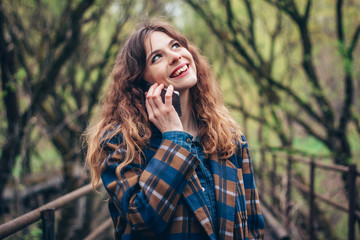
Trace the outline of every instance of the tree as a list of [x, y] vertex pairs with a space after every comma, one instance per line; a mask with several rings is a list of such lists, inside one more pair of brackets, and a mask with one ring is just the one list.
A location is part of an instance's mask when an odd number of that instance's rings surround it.
[[[334, 2], [324, 1], [269, 0], [259, 1], [244, 0], [240, 1], [223, 0], [215, 1], [185, 0], [204, 21], [222, 45], [225, 52], [237, 66], [255, 83], [259, 98], [253, 98], [249, 105], [244, 104], [243, 97], [235, 100], [229, 105], [233, 108], [241, 111], [246, 118], [253, 119], [259, 123], [259, 141], [264, 141], [262, 131], [264, 127], [277, 135], [281, 145], [263, 142], [258, 144], [269, 145], [274, 149], [284, 149], [290, 152], [296, 151], [292, 143], [293, 136], [306, 134], [306, 136], [315, 138], [325, 146], [336, 164], [347, 165], [356, 161], [351, 157], [356, 148], [351, 149], [350, 138], [355, 137], [359, 140], [359, 108], [360, 100], [355, 93], [359, 91], [358, 81], [360, 74], [359, 69], [355, 68], [360, 59], [358, 46], [360, 31], [360, 20], [357, 13], [360, 8], [359, 2], [338, 0]], [[236, 96], [246, 95], [236, 77], [232, 76], [234, 92], [240, 88]], [[345, 190], [347, 190], [347, 175], [343, 174]]]
[[[316, 41], [309, 22], [314, 23], [315, 7], [313, 2], [309, 0], [301, 5], [302, 1], [284, 0], [279, 1], [269, 0], [254, 3], [253, 1], [245, 0], [238, 2], [227, 0], [212, 2], [207, 1], [185, 0], [203, 19], [227, 50], [233, 61], [252, 77], [259, 91], [266, 99], [266, 109], [273, 117], [274, 125], [279, 126], [285, 122], [280, 116], [286, 116], [300, 126], [310, 136], [314, 137], [328, 148], [332, 155], [335, 163], [345, 165], [350, 163], [352, 154], [350, 145], [348, 132], [352, 123], [358, 124], [358, 109], [354, 108], [354, 77], [358, 74], [353, 66], [357, 60], [355, 52], [360, 33], [360, 24], [355, 20], [356, 16], [343, 13], [345, 8], [348, 12], [351, 7], [360, 8], [354, 3], [345, 3], [339, 0], [333, 5], [334, 19], [336, 34], [328, 34], [327, 38], [328, 44]], [[322, 45], [331, 48], [334, 41], [338, 44], [333, 59], [340, 65], [334, 66], [329, 70], [333, 75], [323, 77], [319, 72], [320, 66], [316, 62], [321, 56], [314, 54], [314, 50], [320, 51]], [[342, 93], [329, 89], [328, 82], [333, 78], [337, 79], [342, 78], [341, 85]], [[287, 40], [294, 28], [298, 37], [298, 44]], [[286, 142], [286, 135], [278, 126], [275, 131], [284, 137], [282, 143]], [[300, 47], [302, 53], [299, 63], [292, 59], [296, 59]], [[344, 20], [353, 22], [345, 29]], [[340, 108], [338, 101], [339, 96], [343, 99]], [[280, 69], [279, 64], [283, 64], [289, 67]], [[336, 94], [336, 99], [332, 98], [331, 94]], [[253, 115], [248, 109], [243, 109]], [[269, 9], [266, 13], [262, 9]], [[343, 72], [340, 76], [337, 72]], [[319, 27], [324, 27], [317, 23]], [[293, 47], [294, 43], [298, 47]]]
[[[71, 4], [70, 0], [65, 5], [63, 14], [58, 16], [60, 21], [56, 23], [47, 21], [46, 17], [38, 19], [43, 15], [37, 15], [42, 11], [46, 11], [49, 5], [41, 2], [38, 6], [35, 2], [27, 2], [25, 8], [34, 8], [38, 7], [36, 11], [26, 13], [18, 1], [6, 2], [2, 1], [0, 7], [0, 38], [1, 58], [2, 90], [7, 122], [7, 134], [2, 149], [2, 154], [0, 160], [0, 196], [1, 196], [8, 180], [11, 175], [16, 156], [19, 154], [26, 127], [32, 117], [37, 115], [41, 110], [42, 105], [52, 93], [59, 80], [59, 75], [63, 67], [79, 46], [82, 26], [85, 17], [84, 16], [88, 10], [94, 3], [94, 1], [82, 1], [77, 4]], [[20, 103], [19, 94], [24, 94], [29, 99], [26, 104]], [[16, 74], [22, 71], [25, 72], [24, 78], [17, 82]], [[49, 31], [52, 27], [56, 28], [56, 33], [51, 35]], [[39, 29], [30, 29], [32, 23]], [[30, 19], [24, 19], [28, 13]], [[19, 89], [20, 85], [24, 88]]]
[[[151, 15], [164, 12], [164, 3], [157, 1], [133, 1], [129, 0], [109, 1], [22, 1], [0, 1], [0, 51], [2, 103], [0, 107], [5, 109], [6, 115], [1, 113], [0, 117], [6, 120], [4, 125], [0, 125], [0, 133], [7, 133], [5, 138], [1, 140], [0, 177], [0, 197], [9, 181], [17, 158], [25, 162], [24, 166], [30, 166], [32, 161], [44, 150], [40, 146], [42, 142], [50, 142], [58, 154], [57, 158], [61, 163], [64, 182], [62, 195], [84, 184], [84, 178], [79, 177], [79, 171], [83, 168], [84, 156], [80, 139], [99, 101], [102, 89], [106, 84], [112, 65], [121, 46], [139, 18], [145, 14]], [[58, 239], [72, 239], [86, 234], [89, 227], [88, 222], [77, 219], [76, 223], [82, 222], [84, 224], [74, 224], [73, 218], [79, 215], [79, 209], [76, 204], [61, 211], [61, 218], [58, 225], [63, 229], [56, 234]], [[43, 159], [44, 165], [49, 163], [48, 159]], [[0, 201], [1, 210], [5, 207]]]

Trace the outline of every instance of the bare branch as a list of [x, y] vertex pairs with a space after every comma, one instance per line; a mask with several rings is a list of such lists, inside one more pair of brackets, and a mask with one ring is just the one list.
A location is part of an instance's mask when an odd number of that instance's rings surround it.
[[234, 16], [232, 10], [231, 1], [229, 0], [224, 0], [223, 3], [224, 3], [227, 16], [227, 24], [233, 36], [234, 42], [237, 38], [237, 33], [235, 29], [233, 24], [234, 20]]
[[[299, 29], [301, 37], [302, 42], [303, 54], [303, 67], [306, 74], [313, 90], [312, 93], [318, 104], [323, 114], [322, 121], [326, 123], [325, 126], [332, 129], [334, 122], [334, 112], [324, 92], [319, 83], [319, 80], [315, 70], [315, 67], [313, 63], [312, 46], [308, 29], [308, 18], [300, 16], [294, 1], [290, 1], [279, 1], [275, 3], [277, 7], [282, 10], [290, 16], [294, 21]], [[308, 2], [306, 12], [310, 12], [311, 2]]]
[[55, 36], [51, 44], [51, 48], [56, 48], [66, 40], [66, 35], [67, 25], [69, 21], [69, 15], [71, 12], [71, 1], [67, 1], [67, 3], [63, 11], [63, 14], [61, 15], [60, 22], [64, 23], [62, 25], [61, 23], [55, 32]]
[[[297, 95], [294, 91], [275, 80], [271, 77], [269, 72], [262, 68], [257, 66], [244, 47], [240, 42], [236, 41], [230, 41], [230, 43], [245, 61], [240, 60], [236, 58], [234, 54], [230, 54], [236, 62], [240, 62], [247, 67], [246, 69], [250, 74], [254, 76], [258, 84], [265, 78], [269, 84], [277, 88], [282, 91], [284, 91], [293, 98], [296, 103], [302, 108], [307, 111], [309, 115], [315, 119], [319, 123], [326, 121], [332, 122], [333, 117], [330, 106], [325, 98], [317, 81], [317, 77], [315, 73], [314, 67], [311, 61], [309, 61], [308, 56], [304, 55], [304, 66], [306, 71], [310, 76], [309, 78], [318, 91], [314, 91], [318, 100], [320, 105], [325, 113], [323, 118], [318, 115], [310, 106]], [[210, 19], [206, 12], [199, 5], [194, 3], [194, 1], [188, 0], [187, 1], [204, 19], [210, 28], [219, 39], [219, 40], [229, 42], [227, 38], [222, 37], [225, 33], [214, 26], [213, 19]], [[306, 51], [311, 55], [311, 46], [310, 41], [307, 30], [305, 28], [304, 39]], [[297, 9], [293, 2], [289, 7], [289, 11], [297, 13]]]
[[359, 24], [356, 29], [354, 33], [354, 37], [353, 35], [352, 40], [350, 46], [348, 50], [348, 54], [352, 59], [352, 55], [358, 41], [360, 34], [360, 24]]
[[317, 133], [315, 129], [313, 129], [312, 125], [309, 124], [302, 120], [301, 118], [294, 114], [289, 114], [299, 125], [303, 127], [305, 131], [309, 133], [309, 135], [313, 136], [319, 140], [320, 141], [329, 146], [329, 143], [327, 138], [323, 137], [319, 134]]
[[49, 70], [40, 82], [35, 86], [34, 91], [34, 96], [28, 109], [24, 113], [21, 121], [23, 126], [25, 125], [32, 113], [36, 113], [41, 104], [40, 103], [45, 99], [52, 87], [50, 86], [54, 86], [57, 78], [57, 76], [65, 62], [69, 59], [74, 51], [79, 45], [80, 33], [80, 20], [87, 9], [93, 4], [94, 0], [85, 1], [85, 0], [78, 5], [78, 6], [71, 14], [72, 23], [71, 26], [71, 30], [72, 34], [70, 39], [66, 43], [59, 55], [53, 62], [50, 67]]
[[337, 35], [339, 42], [342, 46], [342, 47], [346, 47], [344, 45], [345, 38], [344, 40], [343, 23], [342, 9], [343, 7], [343, 0], [337, 0], [336, 9], [336, 19]]
[[310, 13], [311, 8], [312, 0], [308, 0], [306, 6], [304, 15], [304, 19], [306, 19], [306, 22], [308, 20]]
[[229, 41], [229, 38], [227, 34], [223, 31], [218, 28], [213, 24], [216, 22], [221, 22], [216, 19], [216, 17], [209, 12], [207, 12], [198, 4], [191, 0], [186, 0], [186, 1], [197, 13], [201, 15], [201, 16], [209, 27], [218, 38], [223, 40], [225, 41]]
[[261, 65], [265, 65], [265, 60], [264, 62], [263, 58], [259, 52], [257, 47], [256, 45], [256, 41], [254, 27], [254, 21], [255, 21], [252, 7], [251, 3], [252, 2], [248, 0], [244, 0], [247, 12], [249, 17], [249, 21], [248, 30], [250, 34], [250, 37], [248, 41], [253, 51], [256, 55]]
[[360, 136], [360, 120], [359, 116], [354, 114], [353, 112], [352, 114], [352, 118], [355, 125], [357, 131]]
[[[205, 21], [209, 27], [221, 42], [231, 50], [230, 55], [236, 63], [244, 69], [253, 77], [258, 89], [263, 90], [262, 95], [271, 98], [273, 92], [275, 96], [286, 96], [286, 100], [296, 105], [296, 111], [302, 111], [304, 115], [298, 116], [294, 113], [290, 111], [290, 117], [305, 130], [308, 134], [313, 136], [326, 145], [332, 153], [343, 152], [347, 153], [341, 156], [336, 155], [335, 162], [340, 162], [347, 158], [351, 153], [346, 137], [346, 130], [348, 125], [353, 96], [352, 81], [352, 55], [359, 40], [360, 36], [360, 25], [356, 26], [352, 41], [347, 50], [344, 43], [343, 15], [341, 11], [343, 0], [336, 0], [339, 6], [337, 14], [338, 22], [338, 36], [339, 42], [342, 47], [342, 54], [345, 66], [345, 98], [340, 117], [334, 110], [324, 87], [320, 83], [319, 71], [317, 71], [314, 60], [313, 48], [315, 39], [311, 39], [311, 32], [309, 28], [309, 20], [313, 4], [313, 0], [308, 0], [304, 1], [305, 6], [304, 11], [300, 11], [297, 5], [298, 1], [290, 0], [263, 0], [274, 6], [279, 10], [278, 20], [275, 31], [271, 33], [272, 37], [268, 67], [259, 60], [256, 55], [256, 41], [251, 42], [255, 37], [252, 33], [252, 21], [255, 17], [252, 13], [251, 0], [243, 0], [243, 2], [248, 8], [248, 13], [247, 20], [239, 24], [236, 21], [236, 17], [232, 8], [230, 0], [223, 1], [225, 8], [227, 19], [219, 18], [215, 20], [223, 21], [224, 28], [219, 28], [221, 23], [214, 23], [215, 19], [208, 18], [215, 12], [219, 12], [218, 9], [212, 9], [207, 1], [195, 1], [187, 0], [187, 2], [196, 2], [197, 7], [193, 7]], [[302, 64], [301, 73], [305, 75], [305, 83], [309, 90], [310, 97], [302, 97], [300, 90], [282, 81], [279, 75], [273, 76], [271, 69], [271, 65], [275, 60], [275, 51], [277, 31], [281, 29], [281, 25], [279, 15], [284, 16], [282, 14], [289, 16], [291, 23], [295, 25], [300, 36], [299, 41], [299, 45], [302, 49]], [[239, 27], [246, 33], [240, 33], [237, 29], [237, 25], [243, 26], [246, 21], [250, 23], [244, 28]], [[338, 127], [336, 121], [339, 117], [340, 123]], [[282, 102], [285, 98], [279, 98]], [[336, 140], [336, 136], [342, 137]], [[265, 90], [269, 88], [272, 92]], [[271, 108], [271, 104], [266, 108]], [[287, 113], [286, 108], [283, 112]], [[315, 127], [321, 127], [319, 130]]]
[[[344, 91], [345, 98], [342, 110], [341, 117], [340, 115], [339, 130], [344, 132], [347, 125], [347, 123], [351, 118], [351, 106], [353, 102], [353, 83], [351, 72], [346, 72], [345, 79], [345, 93]], [[345, 63], [345, 65], [348, 63], [345, 61], [344, 65]], [[346, 69], [347, 66], [345, 66]]]
[[274, 5], [280, 9], [281, 10], [282, 10], [290, 16], [295, 22], [300, 23], [303, 19], [299, 14], [297, 7], [293, 0], [284, 1], [282, 0], [278, 1], [266, 0], [265, 1]]
[[29, 37], [27, 32], [24, 27], [24, 25], [21, 19], [16, 11], [10, 11], [12, 12], [6, 15], [5, 14], [5, 19], [7, 26], [12, 26], [7, 28], [12, 37], [12, 39], [16, 40], [15, 44], [19, 44], [19, 46], [23, 47], [24, 50], [26, 50], [26, 53], [34, 57], [35, 53], [29, 42]]
[[248, 0], [244, 0], [248, 14], [249, 18], [250, 22], [249, 20], [249, 25], [248, 30], [250, 33], [250, 37], [253, 43], [254, 42], [255, 42], [254, 25], [254, 21], [255, 21], [253, 12], [251, 4], [252, 3]]
[[272, 118], [275, 122], [274, 127], [275, 127], [274, 129], [281, 141], [284, 146], [288, 145], [289, 141], [289, 139], [286, 135], [284, 127], [284, 121], [281, 121], [279, 117], [278, 117], [276, 112], [273, 106], [270, 107], [270, 112], [272, 116]]
[[[88, 104], [88, 112], [90, 112], [93, 107], [97, 102], [98, 96], [100, 92], [99, 90], [101, 86], [104, 81], [104, 70], [106, 65], [110, 59], [111, 55], [111, 51], [112, 47], [118, 43], [118, 34], [124, 26], [130, 17], [130, 11], [126, 10], [124, 12], [125, 14], [120, 20], [117, 24], [116, 28], [113, 34], [110, 42], [105, 52], [104, 57], [102, 63], [99, 67], [99, 71], [98, 74], [97, 79], [92, 89], [93, 89], [90, 93], [90, 100]], [[130, 1], [130, 4], [127, 5], [127, 9], [130, 9], [134, 1]]]
[[269, 63], [269, 68], [270, 74], [272, 71], [272, 67], [274, 62], [274, 58], [275, 44], [276, 40], [280, 33], [282, 28], [282, 16], [279, 10], [277, 13], [276, 24], [276, 26], [272, 34], [271, 35], [271, 39], [269, 59], [268, 65]]
[[[235, 110], [240, 112], [246, 116], [246, 117], [256, 121], [259, 122], [261, 121], [260, 117], [254, 115], [250, 113], [242, 106], [233, 104], [234, 103], [226, 103], [226, 107], [227, 105], [230, 109]], [[270, 128], [271, 129], [275, 127], [269, 123], [270, 122], [264, 121], [264, 125]]]
[[[346, 49], [345, 36], [343, 26], [343, 0], [337, 0], [336, 9], [336, 20], [337, 34], [339, 47], [339, 51], [343, 61], [345, 77], [344, 81], [345, 85], [344, 94], [345, 97], [341, 115], [340, 114], [339, 129], [340, 132], [344, 132], [348, 122], [351, 117], [351, 106], [353, 102], [353, 92], [354, 92], [353, 88], [352, 65], [352, 47], [353, 41], [348, 49]], [[356, 32], [355, 30], [355, 41], [356, 39]]]
[[44, 116], [44, 119], [49, 119], [47, 120], [54, 119], [51, 123], [46, 125], [56, 125], [49, 129], [48, 130], [48, 137], [50, 140], [63, 131], [64, 128], [67, 127], [76, 132], [81, 132], [82, 130], [77, 126], [73, 124], [73, 121], [78, 118], [82, 115], [86, 113], [87, 109], [85, 106], [69, 115], [66, 116], [61, 122], [57, 122], [52, 115], [53, 113], [45, 107], [42, 105], [41, 109]]

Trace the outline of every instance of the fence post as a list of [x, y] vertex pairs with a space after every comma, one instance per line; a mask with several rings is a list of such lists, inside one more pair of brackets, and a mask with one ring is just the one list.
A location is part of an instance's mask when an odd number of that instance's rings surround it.
[[315, 168], [314, 157], [311, 158], [310, 167], [310, 200], [309, 207], [310, 205], [309, 214], [309, 232], [310, 240], [314, 240], [315, 239], [314, 226], [314, 205], [314, 201], [315, 195], [314, 194], [315, 188], [314, 190], [315, 178]]
[[42, 227], [43, 236], [42, 239], [45, 240], [55, 240], [55, 209], [53, 208], [49, 209], [46, 209], [41, 211]]
[[272, 156], [272, 166], [271, 183], [271, 196], [273, 207], [278, 206], [278, 203], [275, 194], [275, 189], [277, 181], [276, 180], [276, 170], [277, 166], [276, 161], [276, 154], [273, 153]]
[[349, 210], [348, 217], [349, 215], [348, 222], [349, 226], [348, 231], [348, 239], [351, 240], [355, 240], [355, 218], [356, 198], [356, 172], [357, 172], [355, 163], [348, 166], [350, 167], [349, 168], [348, 182], [349, 188]]
[[285, 222], [286, 229], [289, 233], [290, 231], [290, 223], [291, 221], [290, 216], [290, 212], [292, 207], [291, 200], [291, 192], [292, 188], [291, 183], [292, 174], [291, 176], [292, 163], [292, 159], [291, 155], [287, 155], [287, 177], [286, 196], [286, 207], [285, 211], [286, 215], [286, 224]]

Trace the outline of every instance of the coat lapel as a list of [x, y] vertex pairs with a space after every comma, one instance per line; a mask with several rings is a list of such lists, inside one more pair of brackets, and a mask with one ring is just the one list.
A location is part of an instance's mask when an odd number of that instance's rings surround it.
[[188, 184], [185, 188], [183, 195], [187, 204], [190, 208], [210, 238], [215, 240], [216, 238], [213, 222], [211, 220], [210, 213], [206, 204], [204, 194], [201, 187], [200, 182], [195, 172], [194, 173], [190, 179]]
[[216, 208], [218, 219], [219, 235], [219, 239], [233, 239], [234, 237], [235, 205], [236, 197], [237, 173], [237, 169], [233, 163], [229, 160], [224, 161], [219, 159], [217, 155], [213, 155], [210, 159], [210, 166], [213, 176], [215, 186]]

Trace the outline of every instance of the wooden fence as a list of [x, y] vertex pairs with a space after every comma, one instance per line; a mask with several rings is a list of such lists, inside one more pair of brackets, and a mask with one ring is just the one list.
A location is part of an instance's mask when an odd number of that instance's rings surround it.
[[[316, 217], [315, 210], [315, 200], [323, 202], [327, 205], [342, 211], [346, 213], [348, 217], [347, 239], [351, 240], [355, 240], [355, 231], [356, 219], [360, 219], [360, 211], [356, 210], [356, 182], [357, 178], [360, 174], [357, 170], [355, 164], [347, 166], [323, 163], [313, 158], [307, 159], [293, 156], [283, 153], [274, 154], [264, 150], [259, 152], [261, 160], [258, 168], [259, 172], [256, 176], [259, 178], [257, 184], [262, 195], [266, 194], [268, 197], [267, 199], [263, 197], [262, 200], [267, 206], [271, 206], [271, 210], [278, 216], [291, 235], [291, 231], [290, 224], [292, 220], [290, 214], [293, 205], [292, 192], [295, 189], [308, 196], [308, 202], [309, 208], [308, 212], [307, 229], [308, 238], [312, 240], [316, 238], [316, 232], [314, 226]], [[316, 192], [315, 186], [316, 174], [316, 169], [321, 169], [329, 171], [335, 171], [347, 176], [345, 183], [348, 195], [347, 202], [339, 203]], [[293, 164], [297, 163], [309, 166], [308, 178], [307, 185], [295, 178], [293, 171]], [[281, 192], [285, 192], [285, 204], [280, 207], [279, 200], [279, 179], [285, 179], [278, 172], [279, 163], [283, 163], [286, 183], [281, 185]], [[271, 155], [270, 161], [265, 157]], [[268, 177], [264, 176], [267, 172]], [[266, 170], [266, 167], [271, 169]], [[265, 188], [266, 185], [270, 186]], [[265, 184], [266, 182], [270, 184]]]
[[[0, 225], [0, 239], [10, 236], [15, 233], [40, 220], [42, 220], [42, 224], [43, 240], [55, 240], [55, 211], [61, 209], [69, 203], [76, 200], [89, 194], [93, 191], [91, 184], [88, 184], [56, 199], [44, 205], [21, 216], [10, 221]], [[102, 224], [93, 232], [88, 235], [85, 239], [87, 240], [96, 239], [98, 236], [112, 225], [112, 221], [110, 217], [109, 219]]]
[[[356, 179], [360, 174], [357, 170], [355, 165], [343, 166], [332, 164], [327, 164], [317, 161], [313, 158], [309, 160], [292, 156], [285, 154], [280, 158], [280, 154], [271, 153], [270, 165], [270, 171], [265, 170], [266, 165], [265, 152], [261, 151], [262, 160], [258, 169], [260, 174], [256, 174], [259, 178], [257, 183], [262, 196], [266, 193], [269, 197], [270, 201], [265, 198], [261, 200], [268, 206], [272, 206], [271, 210], [275, 213], [276, 216], [280, 216], [283, 223], [291, 235], [290, 224], [292, 220], [290, 214], [292, 207], [292, 202], [291, 193], [294, 188], [308, 195], [309, 208], [307, 229], [308, 237], [312, 240], [316, 238], [314, 226], [315, 218], [315, 200], [321, 201], [328, 205], [347, 213], [348, 217], [348, 240], [355, 240], [355, 231], [356, 219], [360, 219], [360, 213], [356, 208]], [[58, 198], [51, 202], [40, 207], [9, 222], [0, 225], [0, 239], [7, 237], [42, 219], [43, 239], [55, 239], [55, 220], [54, 215], [56, 210], [60, 209], [70, 202], [88, 194], [93, 190], [89, 184], [70, 193]], [[331, 199], [327, 198], [316, 192], [315, 187], [316, 169], [321, 169], [343, 173], [347, 174], [347, 189], [348, 194], [347, 203], [338, 203]], [[279, 205], [279, 197], [275, 195], [278, 191], [276, 189], [279, 185], [277, 180], [281, 178], [277, 170], [280, 159], [286, 166], [286, 184], [282, 185], [285, 195], [285, 207], [277, 209], [273, 206]], [[304, 164], [309, 166], [308, 179], [309, 185], [304, 184], [295, 178], [292, 170], [294, 163]], [[111, 226], [111, 218], [100, 226], [92, 233], [90, 233], [86, 239], [94, 239]], [[265, 182], [270, 182], [270, 188], [264, 189]], [[264, 175], [268, 172], [268, 178]]]

